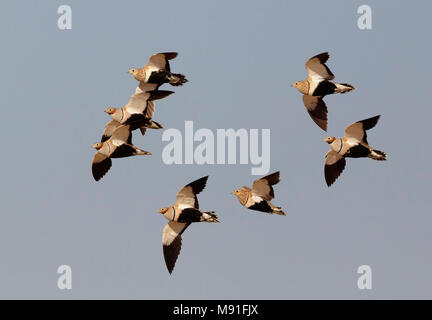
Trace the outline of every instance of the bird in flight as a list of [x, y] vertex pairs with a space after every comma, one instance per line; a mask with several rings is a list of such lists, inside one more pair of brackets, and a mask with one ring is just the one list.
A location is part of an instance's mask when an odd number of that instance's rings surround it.
[[327, 95], [337, 93], [345, 93], [354, 90], [354, 86], [346, 83], [339, 83], [332, 81], [335, 77], [325, 63], [328, 60], [329, 56], [328, 52], [324, 52], [313, 57], [308, 60], [305, 65], [309, 77], [305, 80], [295, 82], [292, 86], [298, 89], [303, 95], [303, 103], [311, 118], [322, 130], [327, 131], [327, 107], [323, 99]]
[[163, 207], [157, 211], [163, 215], [169, 221], [163, 230], [162, 239], [164, 259], [169, 273], [171, 274], [173, 270], [181, 249], [182, 243], [182, 234], [191, 223], [198, 222], [219, 222], [217, 217], [214, 213], [214, 211], [203, 211], [199, 209], [199, 205], [197, 195], [205, 188], [208, 176], [205, 176], [188, 184], [179, 190], [176, 197], [176, 201], [171, 207]]
[[152, 120], [155, 109], [154, 100], [162, 99], [175, 92], [162, 90], [156, 90], [154, 91], [144, 91], [133, 94], [130, 98], [128, 104], [120, 108], [115, 108], [111, 107], [104, 110], [113, 119], [105, 125], [101, 141], [103, 142], [109, 138], [117, 127], [123, 124], [135, 124], [131, 126], [131, 131], [137, 129], [136, 124], [139, 124], [141, 132], [144, 136], [147, 128], [158, 129], [162, 128], [162, 125]]
[[128, 71], [136, 80], [141, 82], [153, 84], [158, 84], [157, 88], [161, 85], [165, 83], [169, 83], [173, 86], [180, 86], [188, 81], [183, 74], [175, 73], [171, 73], [170, 67], [169, 60], [176, 58], [178, 54], [177, 52], [166, 52], [152, 55], [149, 59], [148, 64], [141, 68], [133, 68]]
[[337, 139], [331, 135], [323, 140], [330, 145], [331, 149], [327, 153], [325, 159], [325, 168], [324, 166], [325, 179], [328, 186], [332, 185], [345, 168], [346, 162], [345, 158], [360, 158], [367, 157], [375, 160], [382, 161], [387, 159], [386, 153], [373, 148], [368, 144], [366, 131], [374, 127], [377, 123], [380, 117], [378, 114], [377, 116], [353, 123], [345, 128], [345, 136]]
[[279, 177], [281, 173], [278, 171], [274, 173], [257, 180], [253, 182], [252, 188], [244, 186], [240, 189], [236, 189], [232, 192], [238, 199], [241, 204], [245, 207], [249, 209], [268, 213], [272, 214], [285, 215], [285, 214], [281, 209], [281, 207], [274, 206], [270, 201], [274, 198], [274, 191], [272, 186], [276, 184], [280, 181]]
[[151, 153], [136, 147], [132, 143], [132, 132], [131, 128], [133, 124], [119, 125], [112, 133], [110, 138], [102, 142], [94, 143], [93, 148], [97, 150], [92, 162], [92, 173], [95, 180], [98, 181], [108, 172], [112, 165], [112, 158], [121, 158], [138, 155], [151, 155]]

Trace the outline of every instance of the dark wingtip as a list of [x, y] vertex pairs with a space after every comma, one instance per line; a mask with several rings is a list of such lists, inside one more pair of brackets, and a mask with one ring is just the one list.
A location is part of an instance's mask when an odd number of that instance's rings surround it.
[[164, 54], [167, 60], [170, 60], [176, 58], [178, 56], [178, 52], [164, 52], [161, 54]]
[[103, 177], [101, 176], [96, 175], [93, 171], [92, 173], [93, 177], [96, 182], [97, 182]]
[[371, 128], [375, 127], [379, 120], [381, 115], [376, 115], [376, 116], [360, 121], [363, 125], [363, 129], [366, 130], [373, 129]]
[[327, 51], [316, 55], [310, 59], [318, 58], [319, 59], [321, 63], [325, 63], [329, 58], [330, 56], [328, 52]]
[[153, 90], [147, 92], [150, 93], [149, 101], [160, 100], [158, 99], [163, 99], [176, 92], [168, 90], [167, 90]]
[[319, 128], [326, 132], [327, 132], [327, 123], [326, 119], [324, 122], [322, 119], [318, 119], [312, 118], [312, 119], [316, 124]]
[[197, 180], [203, 180], [204, 184], [203, 190], [205, 188], [209, 177], [208, 175], [206, 176], [205, 176]]
[[326, 123], [322, 126], [319, 127], [324, 131], [327, 132], [327, 123]]
[[208, 182], [207, 181], [209, 177], [209, 175], [205, 176], [204, 176], [196, 180], [197, 181], [203, 180], [204, 182]]

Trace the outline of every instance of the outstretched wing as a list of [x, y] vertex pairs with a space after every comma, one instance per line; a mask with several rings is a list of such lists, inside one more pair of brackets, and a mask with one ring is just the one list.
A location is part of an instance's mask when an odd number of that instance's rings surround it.
[[279, 176], [280, 176], [280, 172], [278, 171], [274, 173], [264, 177], [255, 181], [254, 182], [252, 186], [252, 192], [253, 194], [258, 196], [265, 200], [269, 201], [273, 199], [274, 197], [274, 191], [272, 185], [276, 184], [280, 181]]
[[164, 228], [162, 237], [163, 251], [165, 262], [168, 270], [170, 274], [171, 274], [181, 250], [182, 242], [181, 234], [186, 230], [190, 223], [185, 223], [170, 221]]
[[97, 152], [94, 156], [92, 163], [92, 173], [95, 180], [98, 181], [108, 172], [111, 167], [112, 163], [111, 159], [105, 155], [99, 152]]
[[163, 70], [170, 71], [170, 68], [168, 60], [174, 59], [178, 54], [179, 53], [173, 52], [167, 52], [163, 53], [160, 53], [152, 55], [149, 59], [148, 64], [150, 66], [152, 66], [160, 70]]
[[[145, 114], [149, 103], [154, 100], [162, 99], [174, 93], [173, 91], [161, 90], [157, 90], [151, 91], [146, 92], [136, 93], [131, 96], [129, 101], [126, 106], [126, 110], [131, 114]], [[154, 109], [154, 102], [152, 105]]]
[[146, 118], [150, 119], [152, 118], [155, 111], [155, 105], [154, 101], [148, 101], [147, 105], [143, 113]]
[[131, 114], [142, 114], [147, 106], [148, 101], [150, 97], [150, 93], [148, 92], [142, 92], [140, 93], [136, 93], [132, 95], [131, 96], [128, 103], [125, 107], [126, 111], [130, 113]]
[[120, 125], [120, 123], [119, 122], [115, 120], [111, 120], [105, 125], [101, 140], [101, 142], [104, 142], [109, 139], [112, 135], [115, 129], [117, 129]]
[[141, 81], [140, 80], [139, 84], [136, 89], [135, 93], [149, 92], [150, 91], [156, 90], [159, 88], [160, 84], [148, 83]]
[[345, 132], [345, 136], [348, 140], [358, 142], [356, 143], [364, 142], [368, 145], [366, 130], [368, 130], [374, 127], [377, 123], [381, 115], [377, 115], [377, 116], [356, 122], [346, 127]]
[[208, 176], [206, 176], [192, 182], [185, 186], [177, 193], [176, 200], [176, 204], [181, 208], [194, 208], [198, 209], [199, 205], [198, 200], [196, 195], [198, 194], [205, 188]]
[[325, 175], [325, 179], [328, 186], [331, 186], [340, 175], [344, 169], [346, 163], [345, 158], [340, 155], [340, 154], [333, 150], [331, 150], [327, 152], [325, 160], [325, 166], [324, 171]]
[[123, 144], [132, 144], [132, 138], [131, 125], [121, 125], [113, 131], [112, 136], [112, 141], [113, 145], [118, 146], [122, 145]]
[[323, 80], [331, 80], [335, 77], [328, 67], [324, 64], [328, 60], [329, 56], [328, 52], [324, 52], [324, 53], [319, 54], [311, 58], [306, 62], [305, 66], [307, 70], [309, 78], [316, 82], [319, 82]]
[[319, 126], [322, 130], [327, 131], [327, 107], [323, 99], [323, 97], [319, 96], [317, 96], [303, 95], [303, 99], [304, 105], [313, 121]]

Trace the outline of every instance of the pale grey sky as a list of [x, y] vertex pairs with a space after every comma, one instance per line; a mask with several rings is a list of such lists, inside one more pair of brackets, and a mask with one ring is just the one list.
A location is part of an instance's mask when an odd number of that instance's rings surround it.
[[[336, 298], [356, 299], [399, 298], [432, 298], [431, 215], [429, 202], [431, 186], [430, 109], [430, 22], [431, 3], [427, 1], [175, 1], [6, 1], [0, 3], [2, 127], [2, 156], [0, 160], [0, 298], [85, 298], [200, 299], [225, 298], [249, 299]], [[152, 131], [143, 137], [135, 134], [134, 143], [154, 156], [115, 160], [109, 173], [97, 184], [91, 176], [92, 144], [98, 140], [108, 119], [104, 108], [124, 105], [138, 84], [126, 71], [130, 68], [144, 65], [152, 54], [165, 51], [179, 51], [179, 55], [172, 63], [172, 71], [186, 74], [190, 82], [181, 87], [162, 86], [177, 93], [157, 103], [155, 119], [166, 127], [184, 130], [184, 120], [194, 120], [194, 128], [271, 128], [271, 172], [281, 170], [281, 181], [275, 188], [275, 204], [283, 206], [288, 216], [273, 216], [245, 210], [230, 193], [234, 188], [253, 183], [249, 165], [192, 165], [166, 166], [161, 160], [163, 131]], [[161, 233], [166, 221], [156, 210], [174, 202], [178, 188], [204, 175], [210, 175], [206, 189], [198, 196], [202, 209], [217, 211], [221, 224], [194, 224], [184, 233], [182, 250], [172, 275], [168, 275], [162, 255]], [[331, 56], [328, 64], [338, 81], [352, 83], [357, 89], [349, 94], [326, 97], [329, 113], [328, 135], [319, 129], [305, 112], [300, 95], [290, 84], [307, 76], [303, 64], [309, 57], [327, 50]], [[342, 136], [346, 125], [381, 113], [379, 124], [367, 134], [371, 145], [388, 153], [388, 162], [349, 158], [344, 172], [330, 189], [324, 184], [323, 161], [329, 146], [322, 141], [327, 135]], [[72, 7], [73, 30], [60, 31], [57, 27], [57, 8], [64, 3]], [[357, 289], [358, 265], [371, 265], [373, 273], [373, 290], [363, 291]], [[57, 268], [64, 263], [72, 267], [73, 289], [62, 291], [57, 288]], [[373, 30], [357, 29], [357, 8], [365, 3], [372, 7]]]

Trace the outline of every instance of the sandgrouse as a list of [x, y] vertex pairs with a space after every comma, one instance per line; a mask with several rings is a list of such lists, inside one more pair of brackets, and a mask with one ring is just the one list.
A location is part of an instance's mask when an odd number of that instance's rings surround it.
[[[140, 130], [143, 135], [145, 134], [147, 128], [158, 129], [163, 128], [160, 124], [152, 120], [155, 109], [154, 100], [155, 100], [164, 98], [175, 92], [162, 90], [157, 90], [155, 91], [141, 92], [133, 94], [130, 98], [128, 104], [120, 108], [114, 108], [112, 107], [105, 109], [105, 112], [113, 119], [105, 126], [101, 141], [103, 142], [109, 138], [114, 130], [119, 126], [123, 124], [140, 124]], [[137, 129], [137, 125], [131, 125], [131, 131]]]
[[323, 99], [325, 95], [337, 93], [345, 93], [355, 89], [351, 84], [333, 82], [334, 76], [330, 69], [325, 64], [329, 57], [328, 52], [324, 52], [311, 58], [306, 62], [305, 66], [308, 73], [308, 77], [306, 80], [295, 82], [292, 86], [298, 89], [303, 95], [303, 102], [311, 118], [319, 127], [325, 131], [327, 131], [327, 107]]
[[332, 136], [326, 138], [323, 140], [330, 145], [331, 149], [327, 152], [325, 160], [325, 167], [324, 171], [325, 175], [325, 179], [328, 186], [332, 185], [342, 172], [344, 170], [346, 162], [344, 158], [358, 158], [367, 157], [378, 161], [386, 160], [386, 153], [373, 148], [368, 144], [366, 131], [374, 127], [377, 123], [380, 116], [378, 114], [377, 116], [353, 123], [346, 127], [344, 137], [338, 139]]
[[253, 210], [270, 213], [271, 214], [286, 215], [281, 209], [281, 207], [277, 207], [273, 205], [270, 201], [274, 198], [274, 191], [272, 185], [276, 184], [280, 181], [279, 178], [280, 172], [278, 171], [274, 173], [257, 180], [253, 182], [252, 189], [248, 187], [244, 186], [240, 189], [237, 189], [232, 192], [238, 199], [241, 204], [247, 208]]
[[208, 176], [205, 176], [184, 186], [177, 194], [175, 204], [169, 207], [164, 207], [159, 209], [159, 213], [163, 214], [165, 218], [169, 221], [163, 230], [162, 240], [164, 257], [167, 268], [170, 274], [173, 271], [176, 261], [181, 249], [182, 241], [181, 235], [190, 224], [194, 222], [218, 222], [218, 218], [213, 211], [208, 211], [206, 212], [199, 209], [198, 199], [196, 195], [200, 193], [205, 187]]
[[138, 155], [151, 155], [151, 153], [136, 147], [132, 143], [132, 139], [131, 125], [121, 125], [114, 130], [110, 138], [103, 142], [94, 143], [93, 148], [97, 150], [92, 162], [92, 173], [95, 180], [98, 181], [108, 172], [112, 164], [111, 158], [120, 158]]
[[179, 54], [175, 52], [166, 52], [152, 55], [149, 60], [147, 65], [141, 68], [134, 68], [129, 70], [128, 72], [133, 75], [136, 80], [146, 83], [158, 84], [158, 87], [165, 83], [169, 83], [173, 86], [180, 86], [188, 81], [183, 74], [171, 73], [170, 68], [169, 60], [174, 59]]

